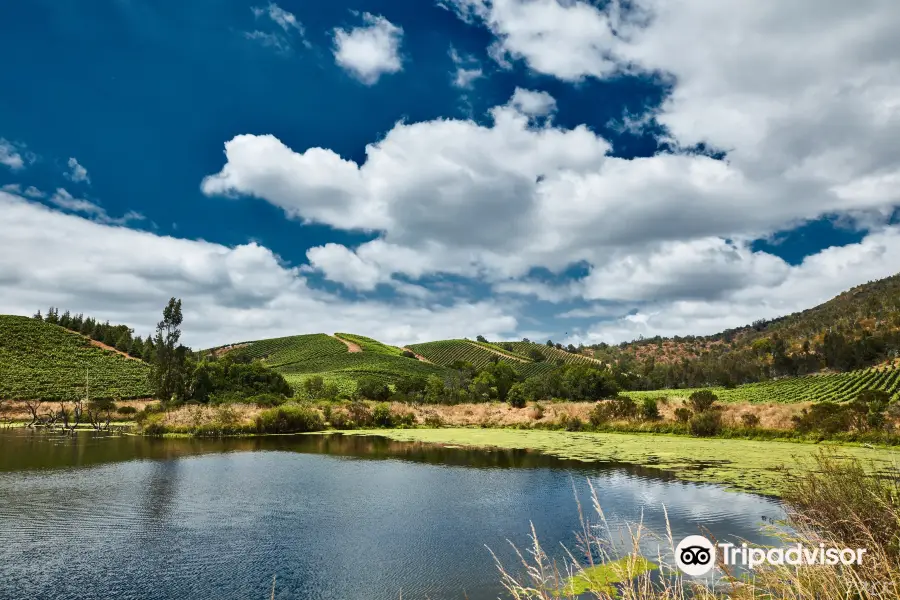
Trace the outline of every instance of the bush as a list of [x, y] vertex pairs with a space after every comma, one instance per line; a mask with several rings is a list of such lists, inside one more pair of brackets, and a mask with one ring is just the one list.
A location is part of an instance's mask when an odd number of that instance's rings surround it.
[[708, 437], [717, 435], [721, 430], [721, 415], [716, 412], [708, 412], [699, 413], [692, 416], [689, 421], [689, 429], [691, 434], [697, 437]]
[[685, 407], [680, 407], [674, 410], [674, 414], [677, 421], [681, 423], [687, 423], [691, 418], [693, 414], [692, 411]]
[[532, 408], [530, 415], [531, 419], [536, 420], [541, 420], [544, 416], [544, 407], [540, 404], [535, 404]]
[[631, 418], [637, 415], [637, 407], [633, 399], [627, 396], [623, 396], [610, 401], [609, 406], [610, 416], [613, 418]]
[[245, 402], [255, 404], [261, 407], [272, 407], [281, 405], [287, 402], [288, 399], [283, 395], [270, 393], [264, 393], [246, 398]]
[[741, 421], [744, 426], [749, 428], [753, 428], [758, 426], [760, 422], [760, 418], [755, 414], [750, 412], [741, 414]]
[[804, 409], [800, 414], [792, 417], [796, 430], [802, 433], [817, 432], [829, 435], [840, 432], [849, 430], [853, 421], [853, 417], [847, 407], [830, 401], [823, 401], [812, 405], [809, 409]]
[[393, 427], [413, 427], [416, 423], [416, 418], [414, 413], [410, 411], [392, 414]]
[[582, 430], [584, 426], [584, 422], [580, 418], [576, 416], [572, 416], [566, 420], [565, 427], [566, 431], [576, 432]]
[[317, 431], [323, 430], [325, 426], [324, 420], [318, 411], [295, 404], [286, 404], [281, 406], [264, 411], [257, 416], [256, 421], [257, 432], [266, 433], [295, 433]]
[[607, 403], [597, 403], [590, 412], [589, 419], [591, 426], [596, 428], [601, 426], [609, 420], [610, 416], [610, 405]]
[[528, 356], [532, 361], [537, 362], [541, 362], [546, 360], [545, 355], [541, 351], [536, 348], [531, 348], [528, 352]]
[[125, 416], [131, 416], [136, 415], [138, 411], [135, 407], [129, 406], [121, 406], [116, 411], [118, 415]]
[[374, 423], [373, 413], [363, 402], [353, 402], [347, 408], [347, 412], [350, 419], [357, 427], [365, 427], [372, 426]]
[[357, 387], [357, 393], [360, 397], [376, 401], [385, 401], [390, 397], [391, 393], [389, 387], [379, 379], [375, 377], [367, 376], [358, 380]]
[[718, 398], [714, 393], [708, 390], [699, 390], [692, 393], [689, 398], [690, 403], [695, 413], [702, 413], [710, 410]]
[[332, 411], [328, 420], [333, 428], [340, 430], [348, 430], [357, 428], [357, 424], [345, 410], [338, 410], [336, 411]]
[[375, 406], [372, 412], [372, 418], [375, 426], [389, 428], [394, 426], [394, 420], [389, 405], [385, 403], [382, 403]]
[[425, 417], [423, 421], [424, 425], [431, 428], [439, 428], [444, 426], [444, 421], [440, 415], [436, 413], [429, 412]]
[[416, 354], [411, 351], [407, 350], [402, 351], [402, 356], [410, 359], [417, 360]]
[[516, 383], [511, 386], [507, 395], [507, 401], [511, 407], [518, 408], [525, 408], [527, 401], [527, 396], [525, 386], [521, 383]]
[[641, 417], [645, 420], [652, 421], [660, 419], [660, 412], [655, 399], [645, 398], [643, 401], [640, 412], [641, 412]]

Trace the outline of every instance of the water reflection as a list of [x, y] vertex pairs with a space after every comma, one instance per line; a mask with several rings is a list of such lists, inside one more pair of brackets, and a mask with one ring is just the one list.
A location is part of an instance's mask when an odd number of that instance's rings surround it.
[[[626, 521], [640, 520], [658, 532], [666, 530], [662, 504], [666, 506], [676, 539], [705, 527], [723, 539], [739, 537], [764, 543], [757, 526], [763, 518], [781, 518], [781, 509], [772, 500], [661, 478], [656, 471], [562, 461], [529, 451], [477, 451], [392, 442], [378, 437], [306, 436], [214, 440], [79, 437], [75, 439], [0, 433], [0, 597], [81, 598], [242, 599], [266, 597], [273, 573], [278, 575], [277, 598], [399, 598], [496, 598], [503, 593], [486, 544], [508, 564], [516, 564], [507, 540], [527, 545], [530, 520], [547, 548], [574, 547], [578, 521], [575, 497], [589, 507], [589, 481], [594, 485], [614, 532], [622, 538]], [[655, 541], [647, 539], [646, 553], [655, 553]]]

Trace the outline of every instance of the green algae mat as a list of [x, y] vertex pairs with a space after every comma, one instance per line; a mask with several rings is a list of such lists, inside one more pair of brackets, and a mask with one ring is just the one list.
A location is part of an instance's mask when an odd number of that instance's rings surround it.
[[823, 448], [833, 450], [837, 455], [859, 458], [867, 469], [877, 473], [900, 465], [900, 450], [829, 444], [691, 437], [661, 434], [594, 433], [529, 430], [440, 428], [434, 429], [357, 430], [341, 432], [350, 435], [379, 435], [396, 441], [419, 442], [468, 447], [532, 450], [561, 458], [592, 462], [622, 463], [654, 468], [671, 473], [682, 480], [721, 484], [731, 489], [776, 496], [787, 475], [779, 467], [786, 467], [790, 473], [807, 467], [813, 455]]

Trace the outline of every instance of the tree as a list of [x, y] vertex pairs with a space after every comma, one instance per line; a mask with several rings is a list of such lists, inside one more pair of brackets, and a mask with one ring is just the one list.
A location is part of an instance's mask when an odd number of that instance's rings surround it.
[[164, 402], [181, 399], [184, 395], [187, 361], [187, 355], [186, 348], [179, 344], [181, 332], [179, 328], [183, 320], [181, 300], [172, 297], [163, 312], [163, 320], [157, 324], [154, 346], [155, 350], [155, 358], [151, 371], [151, 381], [157, 398]]
[[35, 315], [33, 315], [33, 318], [39, 321], [43, 321], [43, 317], [40, 310], [39, 309]]
[[689, 398], [692, 407], [696, 413], [702, 413], [708, 411], [719, 398], [714, 393], [709, 390], [699, 390], [692, 393]]
[[478, 335], [477, 337], [476, 335], [476, 341], [484, 343], [487, 343], [487, 339], [483, 336], [482, 335]]

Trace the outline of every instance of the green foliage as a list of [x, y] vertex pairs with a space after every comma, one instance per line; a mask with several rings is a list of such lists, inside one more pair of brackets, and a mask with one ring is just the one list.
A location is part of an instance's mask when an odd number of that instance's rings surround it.
[[152, 365], [150, 377], [155, 397], [164, 402], [183, 399], [186, 393], [187, 365], [187, 348], [179, 344], [180, 334], [180, 327], [183, 320], [181, 301], [172, 297], [163, 311], [163, 320], [157, 324], [155, 343], [156, 353]]
[[688, 424], [691, 435], [698, 437], [709, 437], [717, 435], [722, 430], [721, 417], [720, 412], [707, 410], [693, 415], [689, 420]]
[[596, 428], [601, 426], [608, 422], [611, 416], [610, 403], [606, 402], [602, 402], [596, 404], [592, 409], [589, 415], [589, 421], [591, 425]]
[[120, 416], [127, 417], [132, 417], [138, 413], [137, 409], [132, 406], [121, 406], [116, 411]]
[[677, 422], [682, 423], [687, 423], [691, 418], [693, 414], [688, 408], [684, 407], [680, 407], [674, 410], [674, 415]]
[[643, 420], [654, 421], [660, 419], [660, 414], [656, 399], [645, 398], [642, 403], [640, 411], [641, 417]]
[[393, 419], [389, 404], [381, 403], [375, 406], [372, 411], [372, 416], [375, 426], [380, 427], [389, 428], [393, 426]]
[[256, 428], [259, 433], [296, 433], [318, 431], [325, 429], [324, 419], [321, 414], [313, 409], [295, 404], [287, 404], [261, 412], [256, 419]]
[[608, 402], [610, 418], [632, 418], [636, 416], [638, 411], [636, 404], [630, 397], [621, 397]]
[[702, 413], [710, 410], [718, 399], [718, 397], [712, 392], [708, 390], [699, 390], [692, 393], [689, 398], [690, 403], [695, 413]]
[[360, 397], [372, 400], [379, 401], [387, 400], [390, 396], [391, 392], [387, 385], [385, 384], [377, 377], [366, 376], [358, 379], [357, 392]]
[[399, 356], [403, 355], [403, 351], [399, 348], [387, 345], [374, 339], [359, 335], [346, 333], [335, 333], [335, 337], [357, 344], [365, 352], [369, 352], [393, 356]]
[[553, 365], [537, 364], [523, 357], [507, 352], [488, 343], [456, 339], [439, 341], [410, 345], [409, 348], [435, 364], [455, 369], [454, 365], [458, 365], [462, 362], [469, 363], [476, 369], [483, 369], [496, 361], [509, 365], [524, 376], [529, 376], [546, 372], [553, 369]]
[[281, 397], [293, 397], [293, 390], [281, 374], [256, 361], [249, 364], [236, 362], [226, 355], [223, 359], [211, 361], [203, 360], [194, 367], [187, 385], [187, 398], [203, 403], [209, 402], [213, 397], [226, 397], [235, 402], [255, 396], [270, 395]]
[[117, 353], [94, 346], [83, 336], [47, 322], [20, 316], [0, 316], [0, 398], [15, 399], [41, 399], [49, 401], [69, 400], [84, 398], [86, 394], [86, 375], [90, 377], [90, 398], [145, 398], [153, 395], [149, 380], [149, 366], [142, 361], [128, 359]]
[[[826, 400], [843, 403], [853, 400], [861, 391], [876, 390], [883, 392], [894, 400], [900, 399], [900, 365], [887, 366], [843, 373], [834, 373], [788, 378], [741, 385], [732, 389], [716, 388], [709, 390], [716, 394], [721, 402], [760, 403], [785, 403], [816, 402]], [[663, 394], [686, 396], [698, 390], [684, 389], [678, 390], [634, 391], [624, 392], [635, 399]]]
[[507, 401], [511, 407], [518, 408], [524, 408], [527, 403], [527, 397], [525, 387], [520, 381], [512, 385], [507, 396]]
[[831, 434], [848, 430], [852, 423], [852, 416], [846, 407], [830, 401], [825, 401], [813, 405], [809, 409], [805, 409], [798, 415], [792, 418], [797, 430], [804, 433], [814, 431], [827, 434]]
[[582, 364], [569, 364], [545, 374], [528, 378], [525, 382], [526, 395], [528, 399], [539, 400], [548, 400], [554, 398], [559, 398], [572, 401], [593, 401], [617, 396], [618, 386], [610, 372], [605, 369], [590, 365]]

